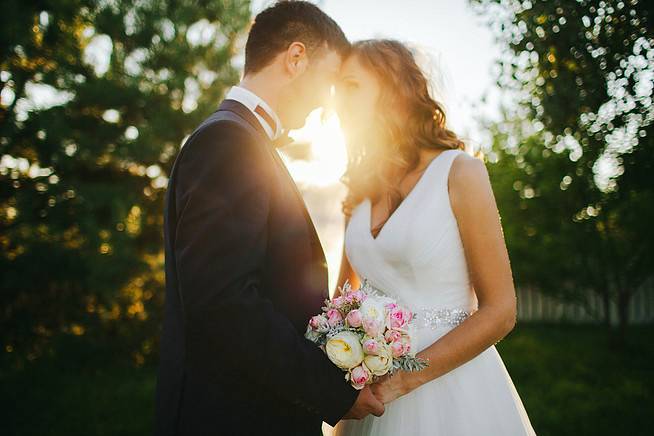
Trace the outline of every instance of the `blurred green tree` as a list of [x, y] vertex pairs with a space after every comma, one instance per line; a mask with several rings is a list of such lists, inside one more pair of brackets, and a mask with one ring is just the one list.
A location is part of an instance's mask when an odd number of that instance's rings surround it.
[[588, 304], [588, 289], [598, 293], [604, 302], [603, 319], [611, 324], [610, 302], [617, 307], [617, 321], [622, 334], [628, 321], [628, 305], [634, 293], [654, 273], [654, 229], [654, 184], [650, 178], [654, 170], [654, 149], [652, 92], [654, 87], [654, 42], [652, 2], [596, 0], [561, 1], [531, 0], [470, 0], [488, 20], [500, 43], [508, 49], [498, 63], [498, 84], [518, 105], [506, 109], [502, 121], [488, 124], [494, 136], [489, 169], [499, 195], [498, 201], [510, 251], [517, 260], [512, 266], [521, 281], [537, 286], [543, 291]]
[[234, 55], [250, 19], [249, 1], [231, 0], [66, 0], [29, 2], [5, 0], [0, 21], [0, 306], [0, 335], [3, 354], [16, 364], [57, 352], [59, 345], [72, 344], [71, 351], [78, 352], [92, 342], [101, 350], [123, 353], [141, 364], [155, 348], [163, 298], [162, 207], [168, 172], [184, 136], [217, 107], [226, 86], [239, 80]]

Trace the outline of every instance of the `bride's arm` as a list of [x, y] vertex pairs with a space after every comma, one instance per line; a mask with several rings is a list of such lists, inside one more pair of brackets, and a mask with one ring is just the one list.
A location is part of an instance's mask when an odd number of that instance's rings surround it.
[[[338, 282], [337, 280], [336, 288], [333, 293], [334, 298], [340, 295], [339, 287], [342, 287], [346, 280], [348, 280], [351, 286], [355, 289], [359, 287], [360, 283], [359, 279], [357, 275], [354, 271], [346, 255], [345, 248], [345, 243], [343, 242], [342, 256], [339, 273]], [[347, 228], [349, 217], [345, 216], [345, 224], [344, 228]]]
[[383, 402], [391, 401], [467, 362], [506, 336], [514, 327], [516, 320], [516, 298], [509, 258], [504, 239], [498, 211], [486, 167], [481, 160], [468, 156], [453, 161], [448, 180], [451, 206], [456, 217], [473, 286], [478, 297], [479, 309], [463, 322], [416, 356], [429, 360], [429, 367], [419, 372], [399, 372], [391, 378], [387, 377], [377, 386], [373, 385], [373, 390]]

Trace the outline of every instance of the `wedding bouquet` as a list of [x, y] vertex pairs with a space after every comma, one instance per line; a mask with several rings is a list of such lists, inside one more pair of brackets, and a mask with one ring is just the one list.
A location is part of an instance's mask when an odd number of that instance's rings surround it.
[[401, 306], [390, 297], [379, 295], [364, 279], [360, 288], [354, 290], [347, 281], [340, 289], [341, 295], [333, 299], [327, 299], [322, 313], [311, 318], [308, 324], [305, 337], [320, 346], [334, 364], [346, 372], [345, 378], [356, 389], [361, 389], [367, 384], [373, 383], [376, 378], [399, 370], [416, 371], [424, 369], [429, 364], [424, 360], [416, 357], [411, 332], [413, 327], [411, 322], [415, 314]]

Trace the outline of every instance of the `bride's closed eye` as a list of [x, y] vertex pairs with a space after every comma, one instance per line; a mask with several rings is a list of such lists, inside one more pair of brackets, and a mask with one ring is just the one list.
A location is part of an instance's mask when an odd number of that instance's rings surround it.
[[359, 88], [359, 84], [356, 80], [352, 79], [344, 79], [339, 82], [337, 88], [339, 88], [343, 91], [351, 92], [356, 90]]
[[353, 91], [359, 88], [359, 84], [358, 83], [353, 81], [350, 81], [345, 84], [345, 89], [349, 91]]

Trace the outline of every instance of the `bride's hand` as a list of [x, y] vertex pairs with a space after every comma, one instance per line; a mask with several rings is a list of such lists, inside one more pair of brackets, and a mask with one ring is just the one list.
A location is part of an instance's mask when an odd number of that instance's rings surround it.
[[397, 371], [392, 376], [387, 374], [381, 377], [369, 386], [371, 390], [378, 400], [385, 404], [390, 402], [412, 391], [416, 387], [411, 387], [410, 378], [410, 374], [404, 371]]

